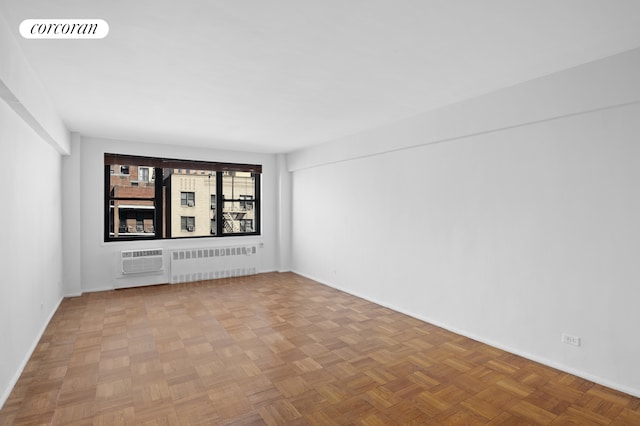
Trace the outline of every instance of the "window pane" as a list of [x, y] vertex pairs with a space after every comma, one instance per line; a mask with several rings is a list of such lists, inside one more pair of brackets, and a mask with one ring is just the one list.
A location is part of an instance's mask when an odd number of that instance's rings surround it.
[[211, 229], [209, 225], [215, 218], [215, 209], [211, 209], [212, 201], [215, 205], [216, 183], [216, 173], [205, 170], [183, 169], [164, 169], [163, 175], [165, 180], [163, 184], [166, 188], [165, 202], [167, 212], [172, 212], [166, 220], [170, 223], [168, 237], [173, 238], [203, 236], [212, 236]]
[[229, 171], [231, 172], [224, 172], [223, 177], [223, 192], [225, 200], [235, 200], [246, 199], [245, 197], [250, 197], [249, 200], [255, 198], [255, 178], [253, 173], [247, 172]]
[[[110, 165], [109, 188], [111, 200], [109, 206], [109, 234], [111, 238], [152, 237], [155, 232], [155, 184], [148, 174], [153, 168], [143, 165]], [[146, 180], [140, 181], [139, 176], [140, 171], [144, 173], [146, 169]]]
[[223, 232], [226, 234], [252, 232], [254, 232], [253, 225], [255, 217], [255, 210], [252, 208], [248, 208], [250, 203], [251, 207], [254, 202], [238, 201], [225, 201], [223, 205]]
[[223, 174], [223, 192], [224, 196], [223, 209], [223, 234], [254, 232], [255, 206], [255, 177], [253, 173], [249, 172], [230, 171]]

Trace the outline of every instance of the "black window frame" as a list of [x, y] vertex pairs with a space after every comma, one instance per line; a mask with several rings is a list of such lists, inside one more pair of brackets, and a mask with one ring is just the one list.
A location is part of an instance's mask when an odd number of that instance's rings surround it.
[[[104, 242], [138, 241], [162, 239], [169, 240], [191, 238], [217, 238], [261, 235], [261, 180], [262, 166], [253, 164], [225, 163], [164, 158], [105, 153], [104, 158]], [[252, 201], [254, 210], [254, 232], [224, 232], [224, 220], [216, 220], [216, 233], [212, 234], [193, 236], [162, 236], [171, 232], [171, 214], [181, 215], [177, 212], [171, 212], [170, 206], [165, 205], [165, 178], [164, 173], [165, 169], [178, 170], [206, 170], [216, 175], [216, 194], [223, 194], [223, 173], [233, 171], [250, 172], [254, 178], [254, 187], [255, 197]], [[118, 198], [111, 195], [110, 187], [111, 179], [111, 165], [134, 165], [149, 166], [153, 171], [155, 187], [154, 196], [145, 200], [154, 202], [154, 215], [152, 231], [148, 236], [121, 236], [115, 237], [110, 234], [110, 207]], [[223, 196], [215, 196], [215, 210], [223, 213], [225, 200]]]

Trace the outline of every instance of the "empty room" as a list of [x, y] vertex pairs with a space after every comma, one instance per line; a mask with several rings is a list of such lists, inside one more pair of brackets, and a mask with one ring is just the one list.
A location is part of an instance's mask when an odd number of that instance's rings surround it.
[[0, 0], [0, 222], [4, 225], [0, 245], [0, 425], [640, 425], [640, 261], [640, 2], [628, 0], [585, 0], [213, 1]]

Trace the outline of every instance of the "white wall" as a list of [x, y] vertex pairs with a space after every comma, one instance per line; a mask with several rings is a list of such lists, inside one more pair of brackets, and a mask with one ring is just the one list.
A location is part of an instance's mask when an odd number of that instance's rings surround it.
[[[260, 248], [261, 272], [278, 270], [279, 241], [277, 223], [278, 199], [278, 171], [276, 155], [255, 154], [176, 146], [82, 137], [78, 149], [74, 149], [70, 158], [65, 160], [64, 186], [65, 190], [65, 216], [68, 208], [73, 215], [73, 209], [79, 206], [80, 212], [77, 224], [65, 226], [65, 231], [80, 241], [80, 249], [77, 254], [81, 258], [65, 264], [65, 276], [77, 277], [64, 285], [66, 294], [152, 284], [169, 282], [169, 267], [163, 273], [124, 277], [118, 273], [120, 250], [165, 247], [165, 265], [168, 265], [169, 250], [180, 248], [211, 247], [257, 242], [264, 245]], [[209, 161], [262, 164], [262, 235], [254, 237], [207, 238], [122, 242], [104, 242], [104, 152]], [[81, 183], [74, 186], [75, 181]]]
[[482, 133], [571, 115], [640, 101], [640, 84], [638, 84], [637, 71], [640, 67], [640, 48], [615, 56], [497, 91], [389, 125], [356, 134], [289, 154], [287, 160], [290, 171], [341, 161], [434, 143], [439, 143], [465, 136], [472, 136]]
[[[635, 337], [640, 319], [640, 264], [637, 260], [640, 210], [639, 186], [640, 178], [640, 81], [640, 51], [634, 51], [498, 92], [400, 123], [289, 155], [293, 190], [292, 264], [296, 272], [449, 329], [635, 395], [640, 395], [640, 343]], [[560, 343], [562, 332], [582, 337], [581, 348]]]
[[36, 77], [23, 55], [14, 36], [15, 29], [6, 24], [0, 12], [0, 98], [4, 99], [9, 105], [32, 129], [44, 141], [48, 143], [62, 154], [68, 154], [70, 147], [70, 139], [68, 131], [55, 110], [42, 84]]
[[10, 29], [0, 15], [0, 157], [3, 161], [0, 170], [0, 201], [0, 222], [3, 228], [0, 244], [0, 266], [3, 276], [0, 285], [0, 409], [4, 403], [62, 298], [63, 291], [62, 276], [61, 155], [69, 152], [69, 133], [54, 109], [41, 84], [28, 65]]
[[292, 206], [291, 193], [291, 174], [288, 170], [287, 163], [287, 156], [284, 154], [278, 154], [277, 158], [278, 180], [278, 204], [277, 219], [278, 250], [277, 254], [278, 262], [278, 272], [285, 272], [291, 270], [291, 210]]
[[2, 275], [0, 282], [0, 378], [0, 408], [4, 403], [51, 317], [62, 299], [61, 169], [60, 154], [50, 145], [44, 142], [4, 101], [0, 100], [0, 157], [4, 160], [0, 169], [0, 190], [2, 235], [0, 239], [0, 268]]
[[80, 204], [81, 173], [80, 156], [81, 150], [81, 135], [74, 132], [71, 136], [71, 151], [74, 155], [64, 156], [62, 160], [63, 200], [63, 209], [62, 226], [64, 238], [62, 242], [64, 255], [63, 262], [63, 277], [65, 296], [78, 296], [82, 294], [82, 284], [81, 267], [82, 256], [81, 225], [82, 221]]

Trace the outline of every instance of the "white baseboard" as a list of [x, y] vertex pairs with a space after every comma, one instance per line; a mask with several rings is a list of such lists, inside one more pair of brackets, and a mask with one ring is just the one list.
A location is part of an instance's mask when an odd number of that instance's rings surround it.
[[101, 288], [83, 289], [84, 290], [80, 293], [82, 294], [89, 293], [100, 292], [116, 290], [116, 288], [114, 287], [99, 287]]
[[0, 394], [0, 411], [3, 407], [11, 392], [15, 386], [28, 362], [31, 357], [51, 320], [58, 309], [64, 297], [61, 297], [54, 308], [51, 312], [39, 331], [31, 346], [13, 377], [9, 383], [6, 389], [2, 390], [2, 394]]
[[609, 380], [548, 359], [537, 356], [485, 338], [466, 331], [455, 328], [441, 322], [422, 315], [410, 312], [386, 302], [377, 300], [373, 298], [327, 282], [294, 270], [292, 272], [317, 282], [379, 305], [393, 310], [460, 335], [533, 361], [601, 385], [636, 397], [640, 397], [640, 389], [632, 388]]

